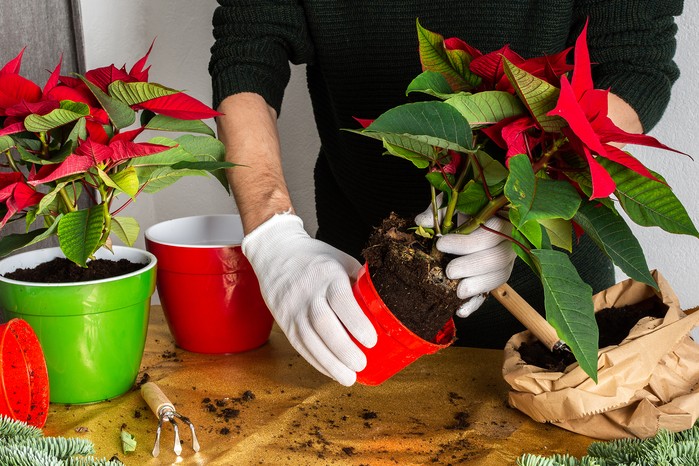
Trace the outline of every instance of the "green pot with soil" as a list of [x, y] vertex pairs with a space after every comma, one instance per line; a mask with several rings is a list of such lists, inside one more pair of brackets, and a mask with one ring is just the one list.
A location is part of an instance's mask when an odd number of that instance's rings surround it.
[[[64, 258], [60, 248], [48, 248], [14, 255], [0, 261], [0, 311], [3, 321], [18, 317], [28, 322], [38, 337], [45, 355], [49, 376], [51, 402], [73, 404], [103, 401], [123, 394], [132, 387], [139, 370], [146, 339], [151, 296], [155, 290], [157, 258], [148, 252], [131, 247], [113, 246], [113, 253], [103, 248], [96, 253], [87, 270], [93, 265], [126, 266], [127, 272], [117, 276], [86, 281], [73, 281], [58, 283], [34, 282], [12, 277], [19, 269], [33, 269], [57, 259], [62, 263]], [[73, 265], [78, 272], [86, 270]]]
[[353, 287], [354, 296], [378, 332], [378, 342], [373, 348], [362, 348], [367, 358], [367, 367], [357, 374], [357, 382], [367, 385], [379, 385], [422, 356], [434, 353], [451, 345], [455, 339], [455, 327], [452, 317], [455, 311], [464, 302], [457, 297], [455, 292], [457, 281], [447, 279], [444, 274], [444, 262], [428, 253], [429, 245], [407, 231], [408, 221], [392, 214], [375, 231], [363, 252], [366, 262]]
[[691, 428], [699, 417], [699, 345], [691, 337], [690, 332], [699, 322], [699, 312], [688, 314], [682, 311], [677, 297], [667, 281], [656, 270], [652, 274], [658, 285], [658, 290], [630, 278], [594, 295], [595, 316], [599, 329], [599, 348], [597, 363], [598, 381], [594, 381], [565, 350], [551, 351], [528, 330], [513, 336], [506, 345], [503, 375], [510, 387], [509, 404], [537, 421], [551, 423], [568, 430], [598, 439], [647, 438], [656, 435], [661, 428], [676, 432]]

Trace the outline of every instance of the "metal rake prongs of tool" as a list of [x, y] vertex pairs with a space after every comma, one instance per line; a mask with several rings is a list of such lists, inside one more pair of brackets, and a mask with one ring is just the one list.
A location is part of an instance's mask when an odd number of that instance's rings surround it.
[[162, 427], [164, 420], [172, 424], [174, 432], [174, 451], [179, 457], [182, 451], [182, 447], [179, 436], [179, 430], [176, 418], [181, 420], [190, 428], [192, 439], [192, 449], [196, 452], [200, 451], [200, 446], [196, 436], [194, 426], [188, 418], [177, 413], [173, 404], [156, 384], [152, 382], [146, 382], [141, 387], [141, 392], [142, 396], [155, 415], [158, 417], [158, 423], [155, 441], [152, 453], [152, 457], [158, 457], [160, 450], [159, 446]]

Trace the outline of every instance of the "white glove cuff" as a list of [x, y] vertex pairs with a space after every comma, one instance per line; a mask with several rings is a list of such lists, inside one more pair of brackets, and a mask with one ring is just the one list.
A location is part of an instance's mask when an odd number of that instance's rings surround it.
[[261, 224], [243, 238], [241, 246], [244, 255], [249, 258], [249, 254], [254, 254], [258, 247], [264, 247], [272, 244], [276, 244], [278, 240], [284, 239], [297, 234], [302, 234], [308, 236], [303, 226], [303, 220], [296, 215], [286, 212], [277, 214]]

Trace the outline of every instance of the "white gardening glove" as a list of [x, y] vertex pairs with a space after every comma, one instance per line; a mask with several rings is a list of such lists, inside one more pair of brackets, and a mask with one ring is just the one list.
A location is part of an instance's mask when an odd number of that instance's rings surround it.
[[[483, 228], [479, 228], [468, 235], [453, 233], [444, 235], [437, 240], [436, 247], [442, 252], [459, 256], [450, 261], [445, 271], [448, 278], [460, 280], [457, 289], [457, 296], [462, 299], [470, 299], [459, 308], [456, 313], [458, 317], [467, 317], [478, 309], [485, 300], [488, 292], [507, 282], [512, 271], [516, 254], [510, 242], [504, 237], [491, 232]], [[507, 221], [496, 216], [486, 221], [485, 226], [493, 230], [509, 235], [513, 226]], [[425, 228], [432, 228], [434, 224], [431, 207], [415, 217], [416, 224]], [[445, 210], [440, 208], [439, 216], [440, 221]], [[459, 214], [459, 218], [463, 221], [466, 217]]]
[[246, 235], [242, 242], [242, 251], [251, 264], [258, 278], [262, 295], [268, 307], [291, 344], [305, 359], [319, 371], [346, 386], [352, 385], [356, 380], [356, 374], [366, 366], [366, 357], [350, 337], [348, 332], [360, 343], [366, 347], [373, 347], [377, 341], [376, 331], [357, 303], [352, 292], [351, 284], [361, 267], [358, 261], [330, 245], [310, 237], [304, 229], [302, 219], [292, 214], [277, 214]]

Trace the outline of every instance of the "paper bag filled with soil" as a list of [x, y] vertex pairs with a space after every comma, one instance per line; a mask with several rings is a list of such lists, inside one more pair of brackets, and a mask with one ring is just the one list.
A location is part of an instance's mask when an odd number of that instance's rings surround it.
[[677, 297], [665, 279], [657, 271], [652, 273], [659, 285], [659, 291], [633, 280], [623, 281], [594, 296], [595, 313], [604, 309], [608, 312], [648, 300], [662, 301], [667, 307], [659, 318], [645, 317], [638, 321], [621, 343], [601, 348], [598, 355], [598, 384], [589, 378], [575, 361], [559, 371], [539, 367], [525, 363], [518, 349], [523, 345], [538, 344], [529, 331], [514, 335], [506, 345], [503, 375], [510, 387], [509, 404], [537, 421], [551, 423], [568, 430], [598, 439], [647, 438], [656, 434], [660, 428], [676, 432], [692, 427], [699, 416], [699, 346], [690, 336], [691, 329], [699, 323], [699, 311], [687, 316], [681, 309]]

